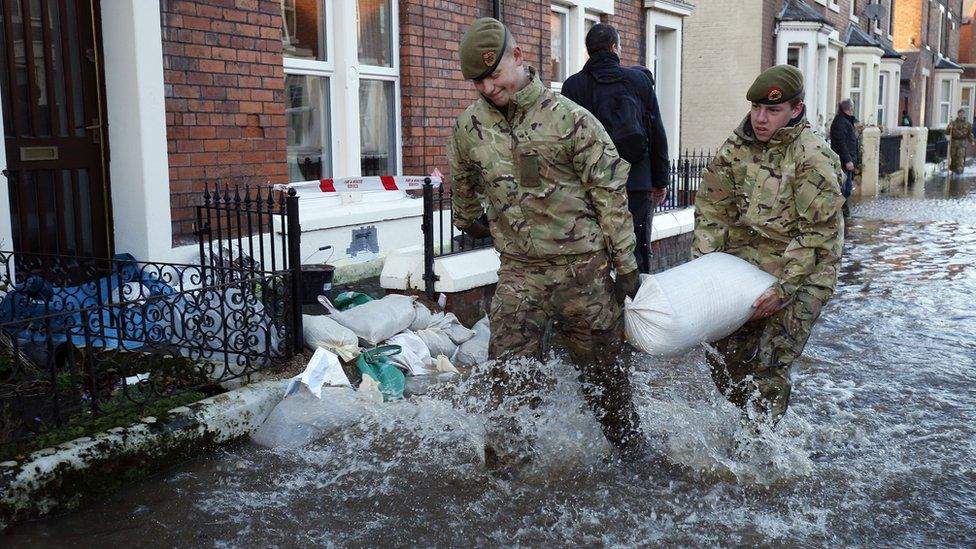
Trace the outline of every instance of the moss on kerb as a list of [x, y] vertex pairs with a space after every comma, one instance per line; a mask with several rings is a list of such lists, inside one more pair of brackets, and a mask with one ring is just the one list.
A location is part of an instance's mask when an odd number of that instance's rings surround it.
[[[159, 472], [247, 435], [258, 415], [248, 405], [259, 405], [263, 408], [269, 398], [280, 399], [280, 387], [269, 386], [250, 398], [228, 393], [176, 408], [154, 417], [155, 421], [145, 418], [126, 427], [115, 428], [91, 437], [84, 437], [62, 444], [58, 447], [32, 453], [25, 462], [0, 464], [0, 530], [24, 520], [73, 509], [81, 505], [95, 502], [123, 486]], [[57, 459], [58, 463], [52, 466], [49, 461]], [[44, 457], [52, 451], [58, 455]]]

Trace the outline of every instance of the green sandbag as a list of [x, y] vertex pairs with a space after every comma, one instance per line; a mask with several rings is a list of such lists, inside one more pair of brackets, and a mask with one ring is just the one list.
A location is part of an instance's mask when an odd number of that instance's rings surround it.
[[338, 310], [343, 311], [348, 309], [374, 300], [373, 298], [367, 294], [353, 291], [347, 291], [337, 295], [333, 302], [334, 305]]
[[384, 345], [365, 351], [356, 359], [356, 364], [360, 372], [364, 375], [368, 375], [379, 382], [379, 389], [385, 401], [397, 400], [402, 399], [405, 385], [405, 377], [401, 370], [389, 361], [389, 357], [401, 353], [401, 347], [397, 345]]

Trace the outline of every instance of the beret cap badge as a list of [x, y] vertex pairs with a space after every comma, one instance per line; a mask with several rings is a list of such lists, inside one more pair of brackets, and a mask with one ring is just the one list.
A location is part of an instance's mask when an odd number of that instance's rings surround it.
[[767, 95], [767, 99], [774, 102], [779, 101], [783, 96], [783, 91], [776, 87], [769, 88]]
[[496, 60], [496, 52], [491, 50], [485, 51], [481, 54], [483, 62], [486, 66], [491, 67], [493, 66]]

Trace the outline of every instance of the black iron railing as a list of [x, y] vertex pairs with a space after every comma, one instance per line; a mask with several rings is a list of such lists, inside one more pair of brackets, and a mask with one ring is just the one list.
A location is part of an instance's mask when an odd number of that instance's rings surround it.
[[879, 175], [883, 176], [888, 175], [900, 169], [901, 146], [902, 138], [902, 134], [893, 134], [891, 135], [883, 135], [880, 139], [879, 164]]
[[[435, 189], [429, 182], [423, 189], [424, 211], [422, 225], [424, 240], [424, 279], [425, 291], [432, 296], [437, 278], [434, 272], [434, 258], [443, 256], [492, 247], [491, 238], [475, 239], [457, 230], [453, 223], [452, 192], [441, 186]], [[693, 206], [704, 171], [712, 157], [711, 152], [699, 151], [685, 151], [684, 155], [672, 161], [669, 170], [670, 184], [668, 194], [664, 202], [654, 210], [658, 212], [684, 208]], [[488, 225], [487, 219], [483, 219], [484, 225]]]
[[224, 268], [223, 275], [238, 276], [234, 273], [246, 272], [251, 278], [256, 274], [288, 272], [291, 285], [290, 295], [294, 297], [291, 307], [294, 347], [300, 350], [302, 346], [302, 314], [303, 290], [301, 275], [301, 231], [299, 217], [298, 197], [294, 189], [283, 192], [262, 188], [217, 187], [212, 190], [208, 186], [202, 197], [202, 204], [196, 208], [196, 230], [201, 264]]
[[294, 354], [293, 280], [289, 271], [270, 272], [221, 266], [135, 261], [129, 257], [102, 259], [0, 252], [0, 431], [0, 450], [11, 444], [24, 443], [55, 430], [73, 429], [107, 415], [133, 410], [191, 391], [217, 392], [219, 384], [243, 378], [280, 363]]

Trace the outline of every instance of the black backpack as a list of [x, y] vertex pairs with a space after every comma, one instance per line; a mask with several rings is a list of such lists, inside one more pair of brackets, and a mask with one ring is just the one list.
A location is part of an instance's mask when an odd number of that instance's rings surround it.
[[606, 83], [598, 81], [593, 75], [588, 73], [593, 82], [592, 97], [593, 113], [604, 126], [622, 158], [632, 164], [641, 160], [648, 150], [648, 139], [646, 132], [644, 107], [638, 93], [625, 74], [622, 79]]

